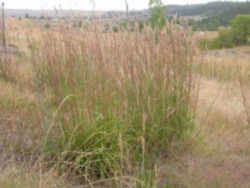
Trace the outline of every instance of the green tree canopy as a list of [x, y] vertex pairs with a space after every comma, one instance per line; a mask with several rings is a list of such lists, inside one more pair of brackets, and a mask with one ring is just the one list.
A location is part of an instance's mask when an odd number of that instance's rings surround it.
[[162, 0], [150, 0], [149, 2], [149, 6], [151, 10], [152, 11], [150, 21], [149, 19], [152, 28], [155, 29], [162, 29], [165, 25], [166, 20], [165, 15], [165, 7], [163, 3], [162, 4]]
[[235, 34], [235, 40], [234, 42], [238, 45], [242, 44], [246, 44], [248, 42], [248, 38], [250, 34], [250, 15], [238, 15], [232, 22], [232, 29]]

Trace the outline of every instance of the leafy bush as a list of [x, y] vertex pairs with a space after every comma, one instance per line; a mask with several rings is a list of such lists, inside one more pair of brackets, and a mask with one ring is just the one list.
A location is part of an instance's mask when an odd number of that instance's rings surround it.
[[212, 41], [207, 41], [207, 48], [210, 49], [218, 49], [227, 48], [231, 48], [235, 46], [234, 41], [234, 34], [232, 30], [230, 29], [221, 29], [219, 32], [219, 36], [217, 38], [210, 40]]
[[234, 43], [237, 45], [243, 45], [248, 43], [248, 38], [250, 35], [250, 15], [239, 15], [233, 20], [232, 21], [232, 32], [235, 33], [234, 38]]

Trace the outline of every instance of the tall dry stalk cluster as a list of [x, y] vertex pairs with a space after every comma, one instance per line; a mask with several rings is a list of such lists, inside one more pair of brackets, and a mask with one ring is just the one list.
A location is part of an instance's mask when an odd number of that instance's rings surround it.
[[[30, 42], [31, 56], [35, 74], [34, 78], [41, 106], [44, 110], [44, 144], [42, 149], [46, 158], [50, 160], [52, 165], [56, 164], [61, 168], [80, 174], [88, 181], [98, 178], [104, 178], [112, 176], [122, 176], [135, 173], [135, 169], [139, 168], [140, 177], [144, 176], [148, 169], [154, 169], [155, 162], [160, 158], [168, 155], [173, 146], [189, 137], [193, 126], [193, 111], [191, 101], [191, 94], [194, 84], [192, 73], [193, 58], [195, 53], [195, 47], [189, 31], [180, 29], [173, 23], [167, 23], [166, 27], [162, 32], [157, 34], [149, 28], [141, 32], [104, 33], [62, 29], [57, 31], [48, 30], [41, 33], [40, 37], [30, 35]], [[147, 181], [152, 184], [152, 180]]]

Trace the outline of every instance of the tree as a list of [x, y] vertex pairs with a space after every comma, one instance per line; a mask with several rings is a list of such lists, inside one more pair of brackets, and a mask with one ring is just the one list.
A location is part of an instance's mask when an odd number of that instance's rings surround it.
[[165, 13], [165, 7], [163, 3], [162, 4], [162, 0], [150, 0], [149, 2], [149, 6], [152, 12], [151, 14], [150, 21], [149, 19], [152, 28], [155, 29], [160, 30], [164, 27], [166, 22]]
[[250, 15], [238, 15], [232, 22], [232, 29], [234, 33], [234, 41], [236, 45], [240, 45], [245, 44], [248, 42], [248, 38], [250, 34]]

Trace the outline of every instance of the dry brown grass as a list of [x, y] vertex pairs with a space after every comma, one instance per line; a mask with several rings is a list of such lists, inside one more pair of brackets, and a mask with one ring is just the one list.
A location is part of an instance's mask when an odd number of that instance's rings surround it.
[[65, 182], [65, 179], [59, 175], [57, 173], [55, 170], [51, 170], [46, 172], [43, 172], [41, 168], [42, 164], [38, 163], [31, 168], [30, 169], [29, 164], [24, 164], [26, 163], [19, 164], [13, 160], [9, 160], [8, 166], [3, 169], [0, 167], [1, 168], [0, 181], [0, 188], [28, 188], [26, 187], [33, 188], [53, 188], [57, 187], [66, 188], [72, 187]]
[[[196, 121], [196, 132], [201, 141], [197, 144], [187, 143], [184, 149], [179, 153], [159, 162], [160, 166], [158, 176], [163, 185], [170, 182], [184, 187], [197, 188], [205, 187], [230, 188], [246, 188], [250, 187], [250, 168], [249, 164], [250, 144], [250, 135], [249, 126], [247, 120], [247, 115], [250, 108], [249, 101], [250, 96], [249, 87], [249, 70], [250, 72], [249, 56], [244, 53], [250, 49], [247, 47], [235, 49], [236, 53], [232, 55], [225, 52], [218, 52], [224, 54], [218, 56], [213, 52], [205, 56], [202, 61], [197, 61], [195, 65], [197, 75], [201, 76], [201, 80], [200, 87]], [[0, 135], [4, 142], [0, 142], [0, 146], [8, 147], [12, 153], [18, 151], [22, 154], [16, 157], [21, 159], [21, 164], [14, 161], [8, 163], [7, 168], [0, 170], [0, 187], [7, 188], [15, 188], [33, 187], [37, 188], [68, 187], [73, 186], [65, 186], [65, 178], [58, 175], [55, 170], [47, 171], [49, 170], [41, 171], [41, 162], [31, 167], [29, 163], [24, 163], [24, 158], [36, 157], [37, 152], [42, 143], [42, 138], [43, 133], [42, 122], [47, 121], [42, 118], [46, 109], [40, 109], [40, 103], [42, 102], [37, 100], [37, 95], [46, 103], [51, 100], [53, 96], [50, 90], [46, 90], [44, 95], [35, 92], [34, 84], [30, 84], [30, 80], [34, 79], [33, 69], [30, 62], [30, 54], [28, 53], [25, 58], [20, 59], [21, 66], [11, 74], [16, 80], [16, 82], [11, 82], [4, 80], [0, 80]], [[129, 45], [125, 46], [112, 46], [112, 44], [117, 43], [121, 40], [129, 40], [136, 41], [133, 45], [138, 45], [142, 39], [137, 42], [135, 36], [125, 34], [121, 35], [117, 34], [110, 36], [109, 35], [97, 36], [92, 33], [85, 33], [84, 37], [80, 40], [93, 40], [92, 42], [88, 42], [89, 46], [83, 47], [90, 54], [99, 53], [98, 60], [103, 61], [103, 59], [108, 60], [113, 64], [119, 59], [119, 63], [127, 64], [127, 57], [135, 58], [135, 52], [129, 51]], [[27, 31], [30, 37], [35, 36], [35, 40], [40, 42], [42, 33], [38, 32], [37, 28], [28, 28], [26, 21], [21, 23], [26, 26], [20, 26], [18, 21], [13, 21], [18, 24], [12, 24], [11, 34], [9, 32], [9, 38], [18, 37], [13, 43], [24, 48], [28, 51], [29, 47], [26, 35]], [[147, 52], [140, 52], [145, 54], [145, 59], [149, 58], [157, 59], [157, 50], [154, 56], [149, 56]], [[110, 59], [109, 54], [115, 49], [117, 53], [114, 59]], [[102, 43], [96, 52], [96, 36]], [[43, 50], [47, 53], [49, 58], [53, 59], [53, 53], [46, 51], [46, 45]], [[108, 67], [113, 71], [109, 72], [111, 77], [116, 74], [114, 67]], [[59, 33], [52, 33], [53, 37], [60, 37]], [[21, 31], [24, 27], [28, 29], [25, 32]], [[106, 46], [108, 46], [109, 53], [102, 53], [107, 51]], [[110, 100], [111, 95], [107, 97], [107, 101]], [[239, 78], [241, 78], [241, 84], [239, 84]], [[214, 34], [209, 36], [214, 38]], [[38, 46], [32, 46], [33, 49]], [[122, 51], [127, 53], [121, 54]]]
[[[162, 178], [170, 177], [177, 184], [185, 185], [188, 187], [196, 188], [203, 187], [233, 188], [237, 187], [242, 188], [248, 188], [250, 185], [250, 167], [249, 163], [250, 145], [250, 134], [249, 127], [246, 120], [245, 109], [242, 100], [239, 84], [235, 84], [234, 82], [226, 83], [213, 79], [212, 80], [202, 79], [201, 83], [199, 104], [198, 105], [197, 130], [202, 139], [200, 145], [187, 152], [183, 155], [170, 162], [163, 163], [161, 170]], [[250, 96], [248, 92], [247, 96]]]
[[199, 57], [196, 64], [195, 65], [196, 72], [203, 77], [205, 77], [208, 79], [212, 79], [220, 81], [238, 82], [239, 80], [239, 76], [244, 77], [242, 78], [247, 79], [249, 77], [250, 73], [250, 66], [249, 62], [250, 54], [244, 53], [245, 52], [249, 50], [250, 52], [250, 48], [245, 47], [243, 51], [243, 48], [239, 48], [231, 50], [219, 50], [207, 52], [206, 53], [202, 58]]
[[[150, 29], [143, 33], [95, 33], [63, 28], [41, 31], [24, 23], [25, 30], [19, 33], [20, 27], [13, 24], [9, 31], [9, 41], [22, 48], [25, 53], [16, 58], [4, 59], [1, 65], [6, 66], [1, 69], [4, 74], [1, 80], [1, 89], [5, 91], [1, 93], [1, 133], [3, 142], [2, 147], [4, 152], [8, 152], [21, 160], [35, 159], [45, 151], [47, 159], [58, 160], [58, 164], [70, 167], [69, 172], [76, 170], [86, 182], [99, 177], [103, 178], [108, 175], [115, 175], [110, 179], [126, 184], [121, 176], [136, 176], [133, 181], [154, 186], [155, 182], [155, 172], [148, 172], [147, 168], [154, 165], [154, 158], [158, 158], [157, 153], [166, 155], [175, 137], [182, 137], [182, 132], [192, 126], [188, 116], [190, 95], [192, 84], [191, 66], [193, 62], [194, 48], [189, 48], [193, 43], [188, 32], [178, 30], [173, 24], [169, 24], [170, 30], [167, 34], [160, 34], [158, 43], [154, 34]], [[128, 169], [131, 163], [138, 167]], [[118, 164], [122, 162], [122, 170]], [[164, 130], [169, 136], [163, 135]], [[142, 163], [138, 166], [136, 160]], [[84, 137], [86, 142], [81, 142]]]
[[206, 31], [208, 32], [195, 32], [194, 34], [194, 38], [199, 40], [203, 39], [201, 40], [210, 40], [216, 38], [218, 36], [218, 32], [214, 31], [209, 31], [211, 32]]
[[168, 164], [164, 169], [171, 169], [177, 178], [175, 180], [191, 187], [211, 187], [246, 188], [250, 186], [250, 173], [249, 158], [250, 150], [249, 111], [250, 107], [249, 102], [250, 95], [249, 84], [249, 75], [250, 71], [249, 56], [247, 55], [242, 56], [242, 52], [249, 50], [249, 47], [242, 47], [244, 48], [232, 49], [236, 52], [233, 56], [223, 51], [217, 52], [224, 54], [221, 56], [217, 56], [212, 53], [206, 55], [202, 62], [196, 61], [200, 68], [195, 70], [201, 77], [197, 115], [197, 130], [203, 141], [201, 145], [184, 156], [179, 158], [175, 161], [173, 166]]

